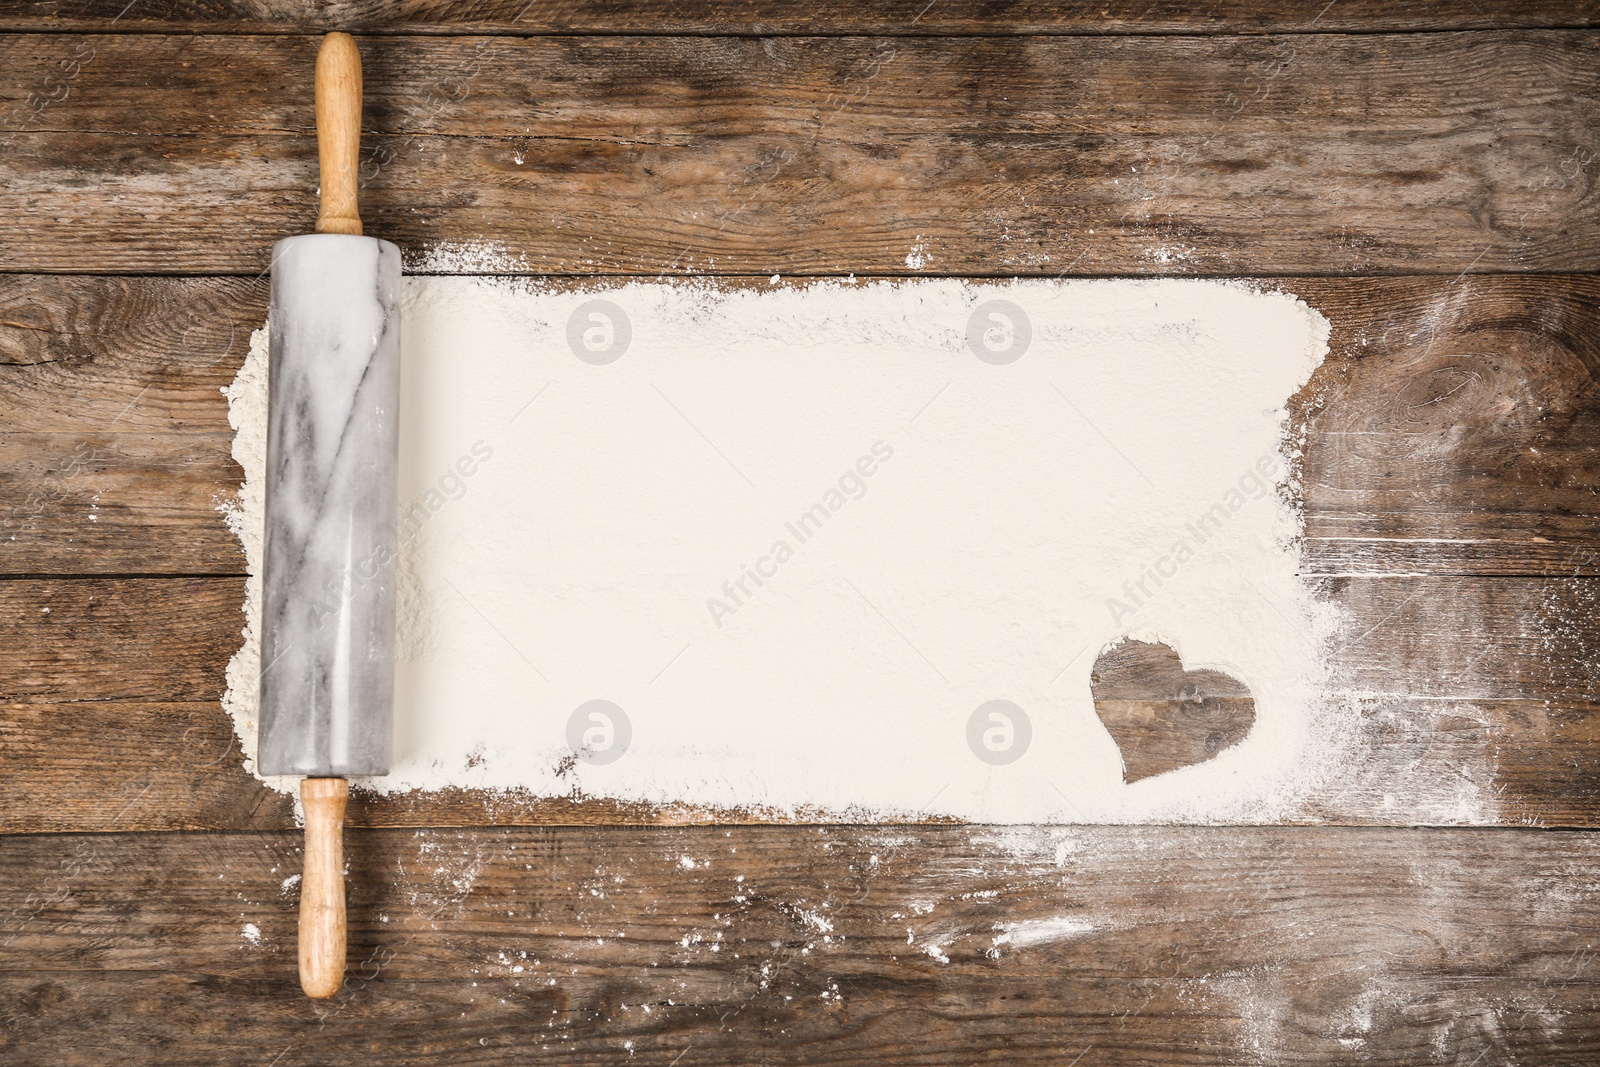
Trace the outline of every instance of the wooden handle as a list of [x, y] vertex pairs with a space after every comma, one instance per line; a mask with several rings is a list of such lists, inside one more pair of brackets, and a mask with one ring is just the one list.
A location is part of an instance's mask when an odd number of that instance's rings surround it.
[[343, 984], [346, 955], [346, 912], [343, 873], [342, 832], [349, 785], [344, 778], [307, 778], [302, 781], [301, 795], [305, 818], [305, 846], [301, 896], [299, 935], [299, 973], [303, 991], [312, 998], [325, 998], [336, 994]]
[[317, 56], [315, 79], [316, 118], [320, 166], [321, 200], [315, 232], [359, 235], [363, 233], [357, 201], [362, 92], [360, 55], [353, 38], [343, 33], [329, 33], [324, 37]]

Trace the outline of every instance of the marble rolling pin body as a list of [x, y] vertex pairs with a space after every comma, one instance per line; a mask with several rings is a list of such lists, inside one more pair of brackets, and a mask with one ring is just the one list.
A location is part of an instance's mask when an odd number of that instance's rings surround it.
[[265, 775], [306, 775], [301, 789], [307, 836], [301, 895], [299, 962], [302, 988], [313, 997], [331, 996], [342, 986], [345, 958], [342, 828], [348, 775], [385, 775], [391, 763], [395, 633], [401, 256], [394, 244], [363, 236], [356, 203], [360, 116], [360, 62], [354, 41], [344, 33], [326, 36], [316, 59], [316, 98], [323, 202], [315, 234], [284, 239], [272, 249], [269, 380], [258, 770]]
[[394, 558], [397, 506], [400, 254], [393, 244], [362, 236], [318, 234], [284, 239], [275, 246], [272, 262], [260, 737], [258, 762], [261, 773], [327, 776], [386, 774], [391, 760], [395, 624]]

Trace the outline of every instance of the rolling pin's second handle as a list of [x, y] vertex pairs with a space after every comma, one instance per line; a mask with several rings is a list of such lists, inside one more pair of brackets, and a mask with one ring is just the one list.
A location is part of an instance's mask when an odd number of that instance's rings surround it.
[[362, 97], [361, 58], [353, 38], [343, 33], [330, 33], [325, 36], [318, 52], [315, 77], [316, 118], [319, 152], [321, 192], [320, 212], [315, 227], [317, 233], [363, 235], [357, 198]]
[[305, 994], [316, 999], [333, 996], [343, 985], [346, 955], [346, 910], [343, 873], [342, 832], [349, 785], [344, 778], [307, 778], [302, 781], [301, 792], [306, 835], [301, 893], [298, 954], [300, 979]]

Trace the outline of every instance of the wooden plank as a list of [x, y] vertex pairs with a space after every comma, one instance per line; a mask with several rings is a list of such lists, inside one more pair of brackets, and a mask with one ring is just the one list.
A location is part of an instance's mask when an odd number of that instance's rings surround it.
[[249, 347], [250, 333], [265, 324], [269, 285], [265, 279], [217, 278], [141, 278], [9, 275], [0, 285], [0, 403], [6, 410], [4, 430], [46, 435], [228, 433], [220, 390], [232, 381]]
[[1297, 399], [1294, 435], [1304, 442], [1299, 474], [1305, 519], [1304, 570], [1309, 573], [1595, 573], [1596, 490], [1600, 488], [1600, 342], [1600, 287], [1593, 278], [1548, 283], [1521, 277], [1468, 278], [1446, 283], [1420, 279], [1384, 281], [1298, 279], [1283, 285], [1326, 314], [1332, 326], [1329, 357]]
[[55, 434], [0, 433], [0, 525], [7, 557], [28, 573], [243, 573], [243, 549], [221, 523], [221, 507], [235, 495], [242, 474], [231, 459], [232, 437], [224, 435], [166, 434]]
[[1315, 581], [1323, 597], [1345, 613], [1342, 635], [1330, 657], [1339, 685], [1369, 697], [1402, 700], [1417, 698], [1484, 700], [1546, 699], [1561, 704], [1590, 701], [1594, 694], [1593, 678], [1600, 669], [1600, 628], [1592, 623], [1600, 584], [1594, 579], [1494, 578], [1373, 579], [1335, 578]]
[[110, 700], [214, 701], [220, 698], [223, 668], [242, 641], [244, 579], [148, 578], [144, 579], [28, 580], [0, 582], [0, 695], [0, 700], [69, 702]]
[[379, 1049], [385, 1063], [508, 1062], [559, 1055], [563, 1063], [724, 1064], [1105, 1064], [1582, 1063], [1599, 1057], [1600, 836], [1529, 832], [1372, 830], [864, 828], [374, 831], [350, 833], [350, 976], [335, 1000], [312, 1003], [294, 985], [297, 834], [0, 837], [0, 989], [7, 1061], [178, 1065], [275, 1061], [278, 1067], [368, 1060]]
[[[1303, 821], [1449, 825], [1475, 821], [1473, 809], [1487, 793], [1501, 823], [1538, 826], [1595, 827], [1596, 796], [1600, 794], [1600, 704], [1582, 702], [1453, 700], [1358, 698], [1363, 745], [1374, 757], [1352, 767], [1348, 779], [1335, 783], [1305, 806]], [[1368, 817], [1350, 818], [1353, 811], [1373, 813]]]
[[1360, 32], [1588, 26], [1600, 23], [1600, 11], [1594, 3], [1515, 3], [1504, 0], [1432, 0], [1426, 3], [1397, 3], [1392, 0], [1342, 0], [1336, 4], [1216, 0], [1203, 4], [1133, 0], [1070, 0], [992, 3], [975, 0], [877, 0], [854, 4], [704, 0], [688, 6], [664, 0], [606, 0], [577, 4], [553, 0], [457, 0], [399, 5], [362, 0], [329, 0], [316, 4], [261, 0], [212, 0], [202, 5], [172, 0], [58, 0], [49, 4], [0, 3], [0, 31], [97, 32], [311, 33], [335, 29], [361, 33], [497, 33], [536, 34], [643, 33], [768, 35], [799, 34], [1165, 34], [1287, 32]]
[[242, 473], [231, 457], [232, 435], [221, 390], [233, 381], [248, 349], [250, 333], [266, 320], [267, 287], [265, 279], [11, 276], [0, 287], [0, 409], [5, 412], [0, 437], [0, 545], [9, 573], [243, 573], [243, 551], [224, 523], [218, 507], [235, 496]]
[[[1586, 194], [1600, 100], [1600, 40], [1583, 30], [1497, 33], [1140, 38], [380, 38], [366, 42], [368, 134], [363, 212], [370, 231], [401, 243], [413, 270], [574, 274], [891, 274], [907, 270], [983, 275], [1433, 273], [1600, 269], [1592, 233], [1600, 207]], [[309, 91], [314, 38], [23, 34], [0, 38], [0, 210], [18, 221], [0, 237], [0, 259], [10, 271], [260, 273], [274, 239], [310, 228], [316, 177]]]
[[[295, 821], [291, 798], [267, 789], [242, 769], [232, 722], [216, 702], [158, 703], [106, 701], [51, 704], [29, 703], [0, 706], [0, 742], [6, 774], [0, 775], [0, 805], [14, 815], [0, 833], [47, 833], [80, 830], [112, 832], [125, 827], [148, 829], [292, 829]], [[90, 780], [98, 783], [93, 796], [83, 786]]]
[[[0, 704], [0, 736], [8, 754], [0, 784], [0, 834], [294, 828], [293, 799], [266, 787], [247, 772], [231, 720], [215, 702], [165, 703], [106, 702]], [[1310, 797], [1289, 821], [1363, 825], [1492, 823], [1593, 828], [1600, 787], [1600, 704], [1535, 700], [1510, 701], [1358, 698], [1360, 743], [1345, 775]], [[542, 798], [469, 790], [382, 796], [357, 790], [350, 806], [350, 825], [360, 827], [702, 825], [788, 821], [777, 815], [676, 805], [648, 807], [580, 796]]]
[[[1332, 322], [1329, 359], [1296, 402], [1295, 435], [1304, 439], [1299, 485], [1306, 520], [1302, 568], [1309, 574], [1600, 574], [1600, 391], [1600, 278], [1511, 275], [1449, 279], [1287, 279], [1269, 283], [1300, 295]], [[0, 407], [7, 432], [0, 435], [0, 574], [140, 573], [235, 574], [243, 572], [242, 552], [217, 507], [236, 492], [242, 473], [232, 460], [223, 387], [230, 383], [267, 308], [263, 280], [15, 276], [0, 287]]]
[[[1350, 705], [1337, 775], [1302, 798], [1285, 818], [1312, 822], [1600, 825], [1600, 717], [1592, 680], [1600, 671], [1600, 630], [1593, 623], [1600, 582], [1594, 579], [1429, 578], [1320, 579], [1321, 592], [1344, 616], [1331, 656], [1330, 701]], [[0, 806], [0, 832], [101, 830], [109, 824], [128, 829], [279, 827], [288, 824], [289, 806], [249, 778], [226, 716], [218, 706], [227, 661], [238, 647], [243, 583], [238, 580], [80, 579], [0, 582], [0, 687], [4, 777], [25, 803]], [[377, 826], [753, 821], [787, 817], [755, 811], [724, 811], [459, 791], [446, 793], [359, 797], [352, 805], [351, 824]], [[1167, 687], [1155, 683], [1150, 706], [1162, 704]]]
[[[1310, 121], [1344, 134], [1370, 129], [1433, 136], [1460, 130], [1460, 114], [1490, 104], [1495, 118], [1555, 123], [1554, 109], [1593, 103], [1597, 82], [1595, 35], [1582, 31], [1518, 31], [1492, 34], [1142, 39], [1004, 40], [685, 39], [654, 37], [436, 39], [401, 37], [364, 41], [364, 118], [368, 134], [489, 138], [557, 138], [680, 146], [804, 127], [808, 140], [868, 143], [915, 136], [1198, 133], [1288, 133]], [[311, 89], [292, 80], [311, 68], [319, 42], [314, 36], [36, 35], [0, 36], [0, 54], [8, 64], [0, 131], [163, 135], [303, 135], [312, 131]], [[32, 88], [62, 74], [65, 60], [72, 76], [59, 98], [28, 105]], [[1578, 133], [1581, 115], [1568, 115], [1559, 127]], [[1399, 183], [1417, 185], [1427, 176], [1409, 175]], [[368, 168], [393, 165], [382, 153]], [[274, 93], [256, 81], [276, 78]], [[136, 57], [146, 70], [126, 69]]]

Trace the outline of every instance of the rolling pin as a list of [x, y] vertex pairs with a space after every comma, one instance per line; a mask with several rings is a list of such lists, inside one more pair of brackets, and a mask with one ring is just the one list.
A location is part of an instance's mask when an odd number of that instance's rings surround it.
[[299, 925], [299, 974], [304, 993], [315, 998], [333, 996], [343, 984], [346, 946], [342, 832], [349, 776], [388, 774], [392, 755], [395, 634], [401, 255], [396, 245], [363, 235], [356, 202], [361, 100], [360, 57], [352, 37], [334, 32], [323, 39], [316, 61], [315, 90], [321, 185], [316, 233], [277, 241], [272, 254], [258, 771], [265, 775], [300, 775], [306, 834]]

